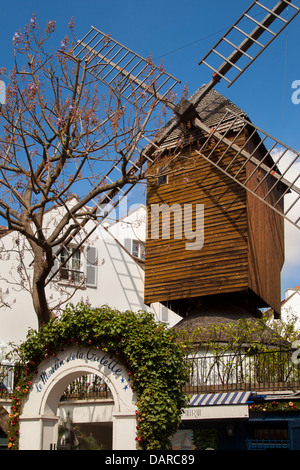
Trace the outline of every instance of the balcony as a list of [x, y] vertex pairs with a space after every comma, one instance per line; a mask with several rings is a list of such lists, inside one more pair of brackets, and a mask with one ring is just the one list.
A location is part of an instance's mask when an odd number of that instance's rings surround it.
[[73, 285], [85, 285], [85, 279], [84, 272], [74, 269], [68, 269], [64, 267], [60, 267], [59, 273], [57, 279], [60, 284]]
[[68, 386], [61, 397], [60, 401], [62, 402], [75, 400], [94, 399], [113, 399], [112, 393], [107, 385], [99, 376], [92, 374], [89, 375], [81, 376], [70, 384]]
[[[251, 354], [243, 354], [239, 353], [222, 355], [204, 355], [186, 358], [190, 370], [189, 377], [183, 391], [188, 395], [193, 394], [238, 391], [261, 391], [300, 390], [300, 365], [296, 363], [293, 350], [287, 350], [275, 351], [270, 351]], [[106, 384], [97, 375], [90, 375], [81, 377], [69, 385], [62, 396], [61, 401], [89, 399], [112, 399], [112, 395]], [[20, 366], [3, 364], [0, 367], [0, 399], [10, 399], [20, 375]]]
[[[113, 399], [112, 393], [107, 385], [99, 376], [92, 374], [88, 375], [82, 376], [70, 383], [61, 397], [60, 401], [69, 401], [89, 399], [89, 400], [100, 399]], [[9, 400], [13, 394], [19, 378], [22, 368], [18, 365], [0, 364], [0, 399], [4, 399]]]
[[190, 367], [189, 379], [185, 387], [186, 394], [212, 393], [217, 392], [244, 391], [268, 391], [291, 390], [300, 389], [300, 365], [296, 363], [293, 350], [278, 350], [280, 351], [268, 350], [270, 351], [252, 353], [252, 354], [239, 353], [205, 356], [200, 356], [187, 359]]

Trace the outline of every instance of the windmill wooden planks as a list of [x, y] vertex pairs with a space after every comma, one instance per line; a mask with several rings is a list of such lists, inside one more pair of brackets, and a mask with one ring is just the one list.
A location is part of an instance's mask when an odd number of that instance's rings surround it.
[[[148, 225], [148, 234], [146, 246], [145, 281], [145, 303], [183, 299], [193, 299], [206, 296], [225, 293], [252, 292], [259, 306], [270, 306], [279, 312], [280, 304], [280, 272], [283, 261], [283, 224], [279, 216], [250, 193], [200, 156], [197, 150], [200, 144], [195, 143], [181, 148], [167, 150], [149, 167], [147, 197]], [[194, 232], [197, 224], [196, 205], [204, 205], [204, 243], [200, 250], [186, 249], [193, 240], [188, 240], [184, 237], [183, 224], [192, 224]], [[162, 207], [163, 203], [169, 210], [166, 218], [162, 211], [159, 218], [153, 216], [153, 205]], [[246, 164], [238, 176], [245, 180], [253, 170], [250, 163]], [[222, 158], [221, 164], [225, 166], [231, 161], [235, 150], [229, 149]], [[240, 169], [242, 156], [238, 156], [229, 169], [234, 173]], [[213, 157], [217, 160], [224, 154], [224, 145], [220, 144], [216, 149]], [[169, 237], [163, 238], [163, 225], [169, 223]], [[246, 136], [242, 135], [238, 138], [238, 145], [243, 145]], [[158, 182], [159, 173], [167, 176], [163, 183]], [[191, 209], [186, 216], [184, 209], [188, 204]], [[157, 238], [150, 237], [155, 227], [154, 233], [160, 233]], [[253, 174], [253, 185], [257, 175]], [[265, 185], [271, 184], [266, 178]]]

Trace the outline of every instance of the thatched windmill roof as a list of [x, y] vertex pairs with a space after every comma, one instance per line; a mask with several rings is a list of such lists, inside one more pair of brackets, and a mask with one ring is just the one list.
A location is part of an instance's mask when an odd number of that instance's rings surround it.
[[250, 312], [247, 306], [236, 304], [222, 299], [222, 301], [213, 301], [212, 299], [208, 302], [204, 302], [196, 307], [173, 328], [179, 333], [179, 338], [183, 339], [188, 339], [194, 344], [200, 345], [205, 343], [212, 342], [227, 343], [235, 339], [238, 346], [253, 344], [257, 344], [275, 347], [290, 347], [289, 343], [285, 340], [276, 332], [271, 329], [260, 316]]

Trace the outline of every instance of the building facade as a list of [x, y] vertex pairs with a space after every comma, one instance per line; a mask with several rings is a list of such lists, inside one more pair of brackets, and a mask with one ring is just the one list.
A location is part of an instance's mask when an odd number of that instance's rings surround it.
[[[94, 229], [94, 222], [89, 222], [85, 228], [84, 234], [80, 234], [67, 247], [63, 247], [56, 259], [47, 288], [47, 296], [50, 306], [58, 313], [69, 302], [75, 304], [82, 301], [89, 302], [94, 308], [106, 304], [121, 311], [129, 310], [134, 311], [144, 310], [153, 312], [157, 321], [163, 321], [172, 327], [180, 320], [179, 316], [159, 303], [144, 304], [144, 251], [145, 229], [145, 208], [141, 207], [132, 212], [128, 217], [123, 217], [121, 222], [102, 225], [98, 225], [91, 235], [78, 250], [77, 245], [81, 242], [81, 238]], [[30, 290], [30, 278], [32, 274], [32, 255], [25, 241], [15, 233], [4, 230], [0, 239], [1, 247], [1, 273], [0, 286], [2, 297], [2, 307], [0, 311], [0, 343], [3, 349], [11, 342], [17, 342], [25, 339], [29, 328], [37, 329], [37, 319], [33, 308]], [[61, 211], [57, 209], [47, 214], [47, 223], [54, 223]]]

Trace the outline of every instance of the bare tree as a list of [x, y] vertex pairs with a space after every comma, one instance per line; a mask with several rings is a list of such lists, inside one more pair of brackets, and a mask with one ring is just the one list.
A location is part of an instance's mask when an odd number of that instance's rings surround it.
[[[53, 314], [46, 297], [45, 284], [54, 263], [54, 248], [66, 242], [73, 230], [79, 228], [83, 222], [95, 218], [95, 211], [87, 208], [89, 202], [98, 198], [104, 193], [139, 181], [145, 177], [141, 166], [135, 171], [129, 171], [131, 161], [139, 162], [139, 140], [149, 132], [148, 139], [155, 131], [155, 124], [160, 112], [155, 103], [141, 109], [124, 102], [119, 92], [117, 84], [106, 93], [99, 89], [99, 82], [87, 72], [86, 59], [79, 60], [74, 55], [72, 42], [66, 35], [61, 42], [60, 48], [52, 53], [48, 50], [55, 35], [55, 21], [48, 21], [45, 29], [42, 33], [34, 14], [23, 32], [17, 31], [13, 38], [15, 68], [8, 74], [2, 69], [2, 76], [6, 83], [6, 103], [0, 107], [0, 215], [10, 230], [18, 232], [28, 241], [33, 257], [32, 298], [39, 325], [47, 323]], [[65, 205], [64, 215], [50, 233], [45, 229], [44, 220], [46, 211], [58, 205]], [[106, 170], [117, 162], [121, 162], [119, 178], [110, 182], [105, 178]], [[78, 202], [70, 208], [65, 202], [72, 194], [79, 194]], [[71, 19], [69, 26], [74, 39], [74, 25]]]

